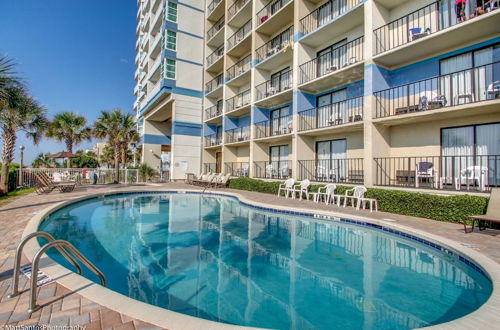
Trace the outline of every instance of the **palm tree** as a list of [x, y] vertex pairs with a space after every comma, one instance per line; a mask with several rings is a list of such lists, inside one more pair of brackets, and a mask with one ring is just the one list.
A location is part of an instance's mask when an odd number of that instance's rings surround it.
[[[91, 140], [92, 132], [91, 128], [86, 126], [86, 118], [70, 111], [65, 111], [55, 115], [47, 130], [46, 135], [47, 137], [52, 138], [59, 142], [64, 142], [66, 146], [66, 151], [73, 154], [73, 146], [79, 144], [84, 140]], [[68, 157], [67, 162], [67, 167], [70, 167], [70, 160]]]
[[54, 159], [50, 158], [49, 157], [50, 153], [41, 153], [37, 155], [37, 156], [33, 161], [31, 165], [31, 166], [36, 168], [43, 167], [50, 168], [48, 167], [56, 166], [56, 163]]
[[114, 148], [110, 147], [106, 145], [103, 149], [101, 154], [98, 160], [102, 164], [106, 164], [109, 169], [109, 166], [113, 166], [114, 162]]
[[0, 190], [4, 194], [8, 193], [8, 169], [14, 157], [14, 153], [18, 131], [24, 131], [28, 137], [33, 139], [34, 144], [38, 143], [48, 122], [46, 118], [46, 109], [27, 93], [26, 88], [18, 84], [9, 84], [4, 89], [5, 95], [3, 101], [3, 106], [0, 106], [0, 125], [2, 132], [3, 147], [2, 152], [2, 162], [3, 164], [1, 172]]
[[15, 78], [14, 75], [13, 69], [15, 66], [15, 64], [12, 59], [11, 59], [6, 56], [2, 56], [1, 58], [0, 56], [0, 100], [5, 99], [6, 95], [5, 88], [10, 84], [15, 82], [19, 82], [18, 78]]
[[119, 182], [119, 160], [120, 156], [122, 131], [123, 115], [122, 111], [120, 109], [116, 109], [111, 111], [101, 111], [101, 113], [94, 124], [94, 133], [97, 138], [102, 139], [107, 139], [108, 146], [112, 148], [114, 152], [113, 156], [115, 171], [115, 178], [114, 182], [117, 183]]
[[140, 139], [135, 120], [133, 115], [128, 114], [124, 114], [122, 118], [122, 125], [120, 135], [121, 144], [120, 145], [120, 151], [122, 166], [122, 168], [126, 168], [127, 157], [131, 143], [137, 143]]

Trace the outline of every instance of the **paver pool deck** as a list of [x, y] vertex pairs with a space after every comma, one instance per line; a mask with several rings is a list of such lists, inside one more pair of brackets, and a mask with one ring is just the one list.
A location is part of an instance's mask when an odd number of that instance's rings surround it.
[[[0, 207], [0, 329], [4, 325], [16, 326], [42, 324], [65, 326], [81, 326], [87, 329], [159, 329], [159, 327], [106, 308], [82, 296], [76, 292], [72, 292], [56, 282], [44, 286], [39, 289], [38, 304], [43, 307], [34, 313], [28, 313], [28, 280], [23, 274], [20, 278], [20, 287], [22, 294], [13, 298], [7, 298], [10, 289], [15, 250], [25, 228], [31, 218], [48, 207], [69, 199], [95, 193], [104, 193], [135, 190], [141, 191], [148, 190], [155, 191], [173, 189], [201, 189], [181, 183], [168, 183], [160, 185], [109, 185], [80, 187], [69, 193], [54, 192], [43, 195], [30, 194], [20, 197]], [[254, 202], [287, 207], [298, 207], [304, 209], [340, 212], [347, 215], [364, 216], [401, 225], [447, 238], [473, 249], [500, 263], [500, 230], [490, 230], [465, 234], [461, 224], [441, 222], [427, 219], [398, 215], [381, 212], [357, 211], [352, 208], [339, 208], [334, 206], [283, 198], [267, 194], [229, 189], [220, 189], [216, 191], [234, 192]], [[27, 264], [27, 259], [23, 258], [22, 265]]]

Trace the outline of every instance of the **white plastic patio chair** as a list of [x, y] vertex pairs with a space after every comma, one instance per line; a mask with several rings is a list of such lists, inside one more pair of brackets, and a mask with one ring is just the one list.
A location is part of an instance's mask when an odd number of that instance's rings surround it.
[[299, 195], [299, 199], [302, 200], [302, 198], [305, 194], [307, 200], [309, 200], [309, 192], [310, 180], [306, 179], [300, 182], [300, 184], [297, 184], [293, 186], [292, 191], [292, 198], [295, 198], [297, 192]]
[[293, 178], [289, 178], [291, 179], [287, 179], [283, 184], [280, 184], [278, 191], [278, 198], [280, 197], [281, 193], [281, 191], [284, 191], [286, 199], [293, 190], [293, 187], [295, 183], [295, 181]]
[[459, 189], [461, 185], [466, 185], [468, 190], [470, 185], [477, 185], [481, 191], [485, 191], [488, 183], [488, 171], [489, 171], [488, 167], [475, 165], [477, 166], [470, 166], [460, 171], [460, 182]]
[[[360, 203], [360, 199], [365, 197], [364, 196], [367, 191], [367, 188], [363, 186], [356, 186], [353, 188], [345, 191], [345, 195], [343, 196], [344, 200], [343, 206], [346, 207], [348, 203], [348, 200], [350, 200], [352, 206], [357, 208], [358, 209], [359, 209]], [[340, 206], [340, 197], [338, 200], [338, 206]]]
[[334, 204], [338, 204], [338, 200], [341, 196], [335, 194], [336, 186], [336, 184], [328, 184], [318, 189], [318, 192], [310, 194], [313, 196], [313, 200], [315, 203], [319, 203], [322, 198], [327, 206], [331, 200]]
[[420, 184], [420, 179], [432, 179], [432, 184], [433, 188], [436, 182], [436, 172], [434, 166], [434, 164], [430, 162], [420, 162], [416, 164], [415, 175], [415, 186], [418, 188]]
[[438, 107], [443, 107], [446, 105], [447, 101], [445, 96], [443, 95], [438, 95], [436, 92], [432, 91], [425, 91], [420, 93], [419, 98], [419, 104], [418, 109], [421, 110], [425, 110], [429, 109], [429, 105], [434, 105]]

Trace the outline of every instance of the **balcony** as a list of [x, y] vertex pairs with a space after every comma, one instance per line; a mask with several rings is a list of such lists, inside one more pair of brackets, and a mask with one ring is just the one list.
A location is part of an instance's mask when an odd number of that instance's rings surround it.
[[[206, 96], [207, 96], [218, 90], [219, 90], [219, 88], [223, 86], [224, 78], [223, 79], [223, 74], [218, 75], [218, 76], [206, 83]], [[216, 97], [220, 95], [218, 95], [213, 95], [213, 97]]]
[[325, 43], [330, 41], [334, 36], [341, 36], [364, 23], [364, 14], [363, 5], [364, 1], [358, 0], [330, 0], [320, 6], [309, 14], [299, 20], [299, 33], [304, 36], [300, 40], [300, 42], [314, 48], [319, 47]]
[[463, 190], [467, 191], [488, 192], [492, 187], [496, 187], [500, 185], [500, 155], [472, 155], [470, 156], [433, 156], [399, 157], [374, 158], [376, 169], [375, 185], [380, 186], [389, 186], [407, 188], [421, 188], [454, 191], [459, 191]]
[[236, 0], [228, 9], [227, 18], [230, 25], [236, 26], [240, 26], [246, 22], [251, 14], [251, 10], [252, 8], [250, 0]]
[[163, 31], [159, 31], [156, 35], [152, 43], [152, 45], [150, 55], [151, 58], [156, 59], [161, 52], [163, 48], [164, 42], [164, 35]]
[[463, 111], [471, 111], [471, 104], [475, 104], [473, 113], [478, 114], [484, 111], [493, 111], [498, 108], [500, 101], [500, 62], [493, 63], [449, 74], [443, 75], [380, 91], [374, 93], [376, 101], [375, 118], [387, 118], [395, 116], [395, 120], [404, 117], [420, 117], [432, 114], [441, 113], [441, 117], [446, 112], [452, 116], [457, 115], [452, 113], [452, 110]]
[[287, 160], [280, 161], [254, 161], [254, 178], [279, 179], [287, 179], [292, 177], [291, 161]]
[[256, 50], [256, 59], [259, 63], [255, 66], [259, 68], [259, 69], [268, 70], [281, 66], [292, 61], [293, 51], [291, 46], [293, 43], [293, 25], [282, 32], [278, 35], [267, 42]]
[[225, 173], [229, 174], [234, 177], [248, 177], [249, 175], [249, 170], [250, 164], [247, 162], [228, 162], [230, 163], [225, 163]]
[[225, 133], [225, 143], [228, 144], [235, 144], [245, 142], [249, 140], [250, 138], [250, 126], [246, 126], [242, 127], [236, 128], [229, 130], [228, 129]]
[[[467, 1], [466, 13], [467, 19], [462, 22], [458, 21], [453, 1], [437, 1], [410, 13], [374, 30], [375, 52], [377, 62], [390, 67], [402, 63], [406, 63], [433, 55], [442, 51], [452, 49], [470, 43], [476, 43], [487, 36], [498, 34], [500, 30], [499, 18], [500, 10], [495, 10], [473, 18], [469, 15], [475, 11], [476, 1]], [[498, 9], [496, 6], [490, 9]]]
[[241, 76], [247, 72], [251, 69], [251, 55], [249, 54], [228, 69], [226, 71], [226, 75], [229, 81], [230, 80], [231, 80]]
[[288, 115], [281, 117], [255, 123], [255, 139], [273, 137], [287, 135], [291, 134], [293, 129], [292, 125], [293, 115]]
[[337, 131], [339, 131], [341, 126], [346, 130], [351, 130], [355, 128], [362, 128], [363, 112], [363, 96], [360, 96], [331, 104], [302, 111], [298, 113], [298, 132], [321, 129], [320, 133], [325, 133], [333, 128]]
[[257, 26], [256, 31], [266, 34], [272, 34], [282, 28], [288, 24], [293, 21], [294, 12], [292, 0], [272, 0], [261, 10], [257, 14]]
[[364, 75], [363, 58], [364, 38], [360, 37], [334, 49], [329, 52], [299, 66], [300, 75], [299, 88], [314, 93], [316, 93], [353, 82], [362, 79]]
[[219, 18], [224, 12], [224, 6], [222, 5], [224, 1], [220, 0], [213, 0], [208, 4], [207, 9], [207, 19]]
[[241, 115], [245, 113], [249, 110], [249, 106], [251, 102], [251, 91], [252, 90], [248, 89], [232, 97], [226, 101], [226, 114], [237, 115], [235, 116]]
[[146, 33], [146, 35], [143, 35], [140, 46], [141, 46], [141, 50], [145, 52], [148, 52], [149, 46], [149, 37]]
[[225, 21], [223, 16], [220, 20], [215, 23], [212, 27], [207, 30], [207, 45], [210, 46], [217, 47], [223, 44], [224, 40], [224, 27]]
[[227, 54], [238, 57], [242, 55], [247, 52], [250, 48], [251, 44], [251, 38], [246, 38], [251, 35], [252, 27], [252, 20], [250, 19], [240, 28], [232, 35], [227, 39]]
[[215, 173], [217, 172], [216, 167], [217, 169], [217, 164], [215, 163], [204, 163], [203, 166], [203, 172], [206, 173]]
[[[219, 60], [223, 58], [224, 52], [224, 46], [222, 45], [211, 53], [211, 54], [207, 56], [206, 61], [206, 69], [207, 71], [211, 71], [220, 72], [222, 68], [222, 62], [221, 60], [219, 64]], [[213, 65], [214, 67], [211, 66]]]
[[151, 18], [151, 14], [148, 12], [144, 17], [142, 23], [141, 31], [145, 33], [149, 32]]
[[344, 158], [340, 159], [327, 159], [305, 160], [298, 160], [298, 180], [303, 180], [308, 179], [315, 182], [325, 182], [351, 184], [364, 184], [363, 158]]
[[212, 147], [216, 147], [221, 145], [222, 143], [222, 137], [217, 135], [218, 134], [210, 134], [212, 135], [205, 136], [204, 141], [205, 141], [204, 146], [207, 148]]
[[222, 115], [223, 111], [222, 107], [217, 105], [215, 105], [205, 109], [205, 115], [204, 119], [206, 122], [218, 117]]
[[257, 106], [268, 106], [266, 107], [275, 106], [287, 102], [291, 100], [292, 76], [292, 70], [289, 70], [263, 83], [258, 85], [255, 87], [256, 97], [256, 102], [259, 102]]

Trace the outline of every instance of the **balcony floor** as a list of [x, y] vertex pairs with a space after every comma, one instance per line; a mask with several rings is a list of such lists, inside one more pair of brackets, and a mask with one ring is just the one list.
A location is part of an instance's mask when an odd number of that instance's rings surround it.
[[251, 17], [252, 5], [252, 1], [248, 1], [242, 8], [240, 8], [238, 12], [228, 21], [228, 25], [238, 28], [239, 28], [245, 24]]
[[293, 50], [290, 46], [286, 51], [282, 50], [262, 60], [255, 65], [255, 69], [270, 71], [274, 69], [282, 66], [287, 63], [292, 63], [293, 59]]
[[324, 91], [328, 90], [351, 83], [357, 81], [362, 80], [364, 76], [364, 60], [356, 63], [349, 66], [345, 67], [323, 76], [314, 79], [298, 86], [299, 89], [315, 94]]
[[254, 138], [253, 141], [259, 143], [271, 143], [284, 141], [291, 140], [292, 137], [292, 133], [288, 133], [290, 134], [285, 134], [272, 136], [259, 138]]
[[231, 79], [226, 82], [226, 85], [234, 87], [240, 87], [242, 86], [250, 83], [251, 74], [251, 70], [250, 68], [248, 69], [242, 73]]
[[287, 103], [292, 102], [292, 95], [293, 97], [292, 89], [291, 89], [286, 90], [286, 91], [274, 94], [274, 95], [267, 97], [255, 102], [254, 106], [269, 108], [283, 104]]
[[262, 33], [267, 35], [271, 35], [278, 31], [287, 25], [293, 22], [294, 10], [294, 0], [290, 0], [285, 6], [281, 8], [275, 13], [266, 21], [260, 25], [256, 28], [256, 32]]
[[215, 73], [221, 72], [223, 69], [224, 60], [223, 62], [224, 56], [219, 57], [216, 61], [212, 63], [212, 65], [206, 67], [206, 71], [208, 72]]
[[207, 124], [221, 124], [223, 120], [223, 114], [219, 115], [209, 119], [206, 119], [205, 122]]
[[302, 131], [298, 131], [298, 135], [312, 136], [316, 136], [328, 134], [337, 134], [358, 131], [362, 131], [364, 126], [363, 120], [359, 121], [348, 123], [340, 125], [324, 127], [320, 128]]
[[238, 42], [230, 49], [226, 50], [226, 55], [234, 56], [236, 57], [240, 57], [246, 53], [251, 49], [252, 37], [251, 39], [252, 33], [248, 33], [248, 35]]
[[242, 107], [237, 108], [231, 111], [226, 112], [225, 115], [229, 117], [241, 117], [245, 115], [250, 115], [251, 105], [249, 104]]

